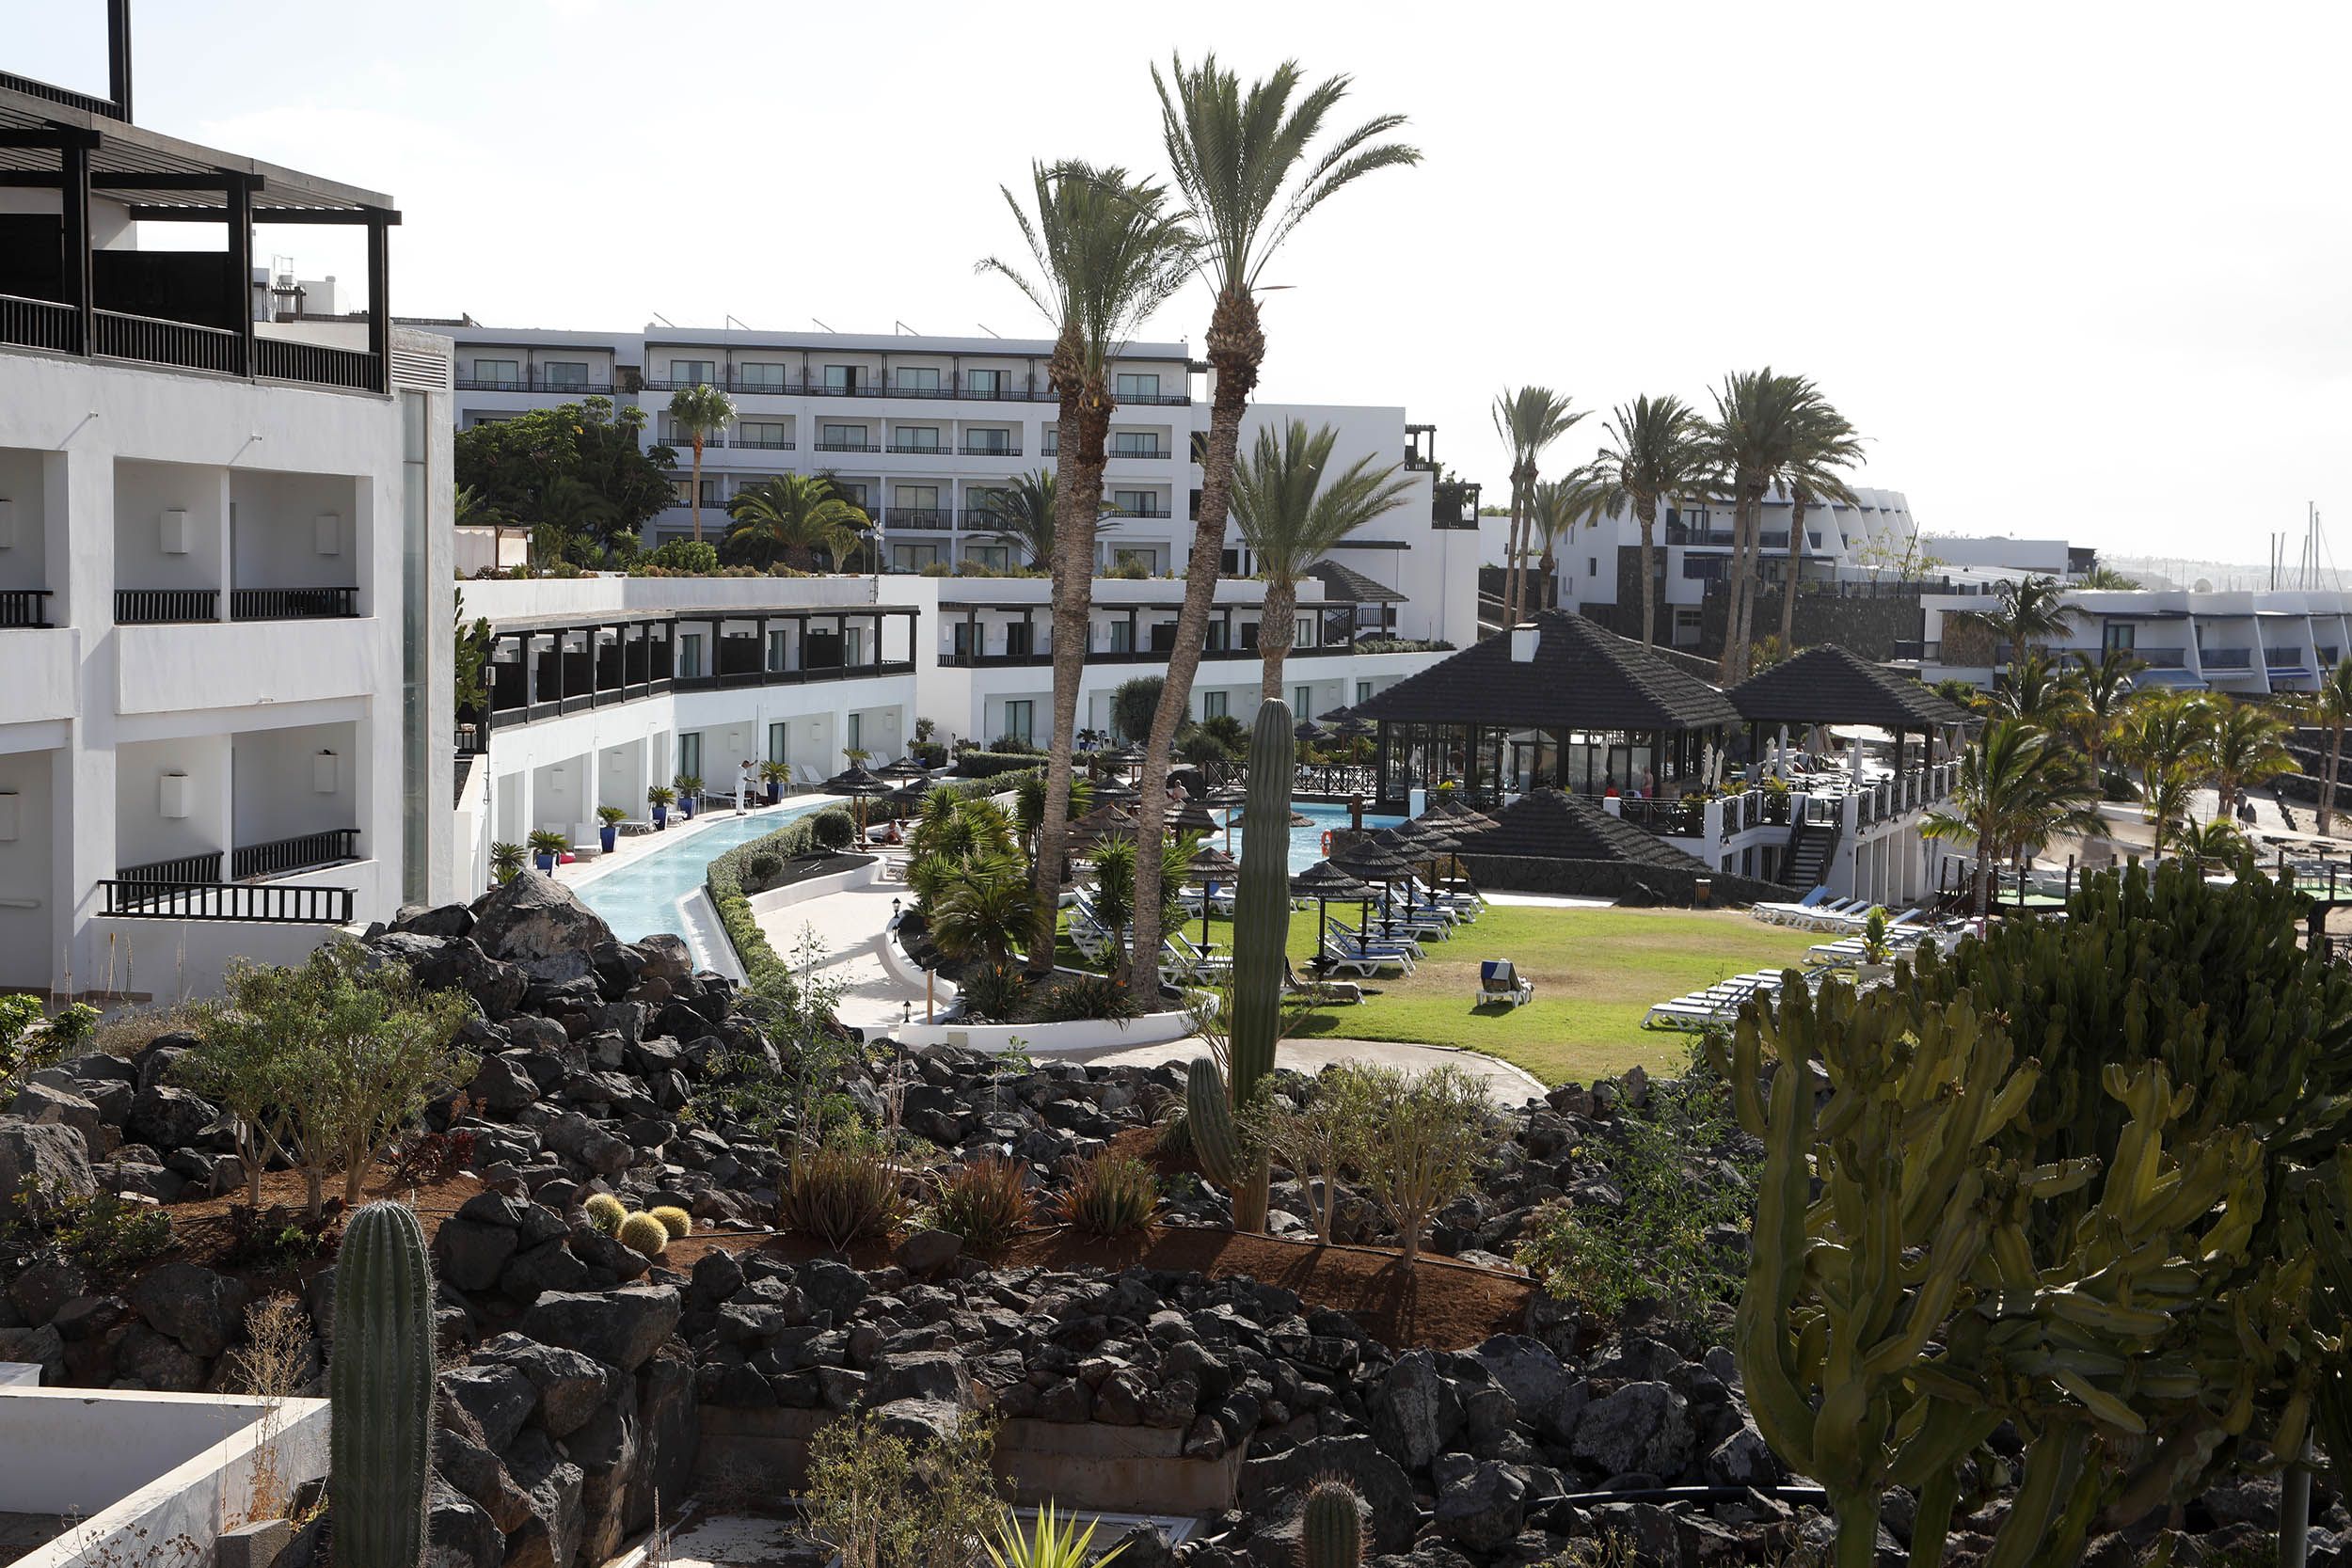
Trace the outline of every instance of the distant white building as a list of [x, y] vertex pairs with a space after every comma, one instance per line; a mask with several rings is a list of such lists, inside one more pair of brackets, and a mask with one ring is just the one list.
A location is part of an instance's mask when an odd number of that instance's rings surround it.
[[[2136, 677], [2137, 684], [2252, 695], [2313, 689], [2320, 674], [2352, 650], [2352, 592], [2330, 590], [2256, 592], [2074, 590], [2063, 595], [2070, 613], [2065, 634], [2037, 647], [2054, 659], [2098, 658], [2108, 650], [2126, 650], [2150, 666]], [[1988, 686], [2010, 656], [1972, 614], [1987, 608], [1985, 598], [1931, 594], [1922, 599], [1925, 641], [1917, 651], [1920, 674], [1931, 682], [1952, 677]]]
[[2047, 576], [2071, 584], [2079, 582], [2097, 566], [2097, 551], [2092, 547], [2073, 546], [2063, 539], [2020, 539], [2004, 535], [1985, 536], [1930, 534], [1921, 539], [1921, 553], [1933, 562], [1930, 574], [2005, 578], [2026, 576]]

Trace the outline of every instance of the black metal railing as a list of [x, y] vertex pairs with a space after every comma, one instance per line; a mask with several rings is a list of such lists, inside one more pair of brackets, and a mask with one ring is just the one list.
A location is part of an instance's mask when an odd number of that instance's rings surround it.
[[294, 381], [358, 390], [374, 390], [378, 385], [378, 357], [371, 353], [273, 337], [256, 337], [254, 373], [261, 377]]
[[1109, 459], [1166, 460], [1172, 456], [1172, 449], [1165, 447], [1155, 447], [1145, 449], [1114, 447], [1105, 455]]
[[587, 394], [610, 394], [620, 388], [612, 381], [553, 379], [544, 374], [535, 374], [528, 378], [517, 376], [489, 377], [459, 375], [453, 379], [454, 388], [461, 390], [537, 391]]
[[821, 439], [815, 443], [814, 450], [820, 452], [842, 452], [873, 453], [881, 450], [877, 444], [866, 440]]
[[352, 921], [356, 889], [293, 884], [119, 879], [100, 880], [105, 916], [234, 921], [278, 924], [345, 925]]
[[961, 444], [960, 451], [965, 456], [996, 456], [1016, 457], [1022, 455], [1022, 446], [1016, 442], [996, 444], [967, 442]]
[[214, 882], [218, 880], [222, 857], [220, 851], [215, 850], [117, 869], [118, 879], [128, 882], [151, 881], [177, 882]]
[[952, 512], [948, 509], [933, 507], [902, 507], [894, 505], [887, 508], [884, 527], [891, 529], [946, 530], [951, 527]]
[[954, 450], [952, 445], [944, 445], [934, 439], [928, 444], [894, 438], [887, 449], [892, 454], [923, 455], [951, 455]]
[[749, 437], [739, 435], [728, 441], [728, 446], [739, 449], [790, 451], [795, 450], [795, 441], [789, 438]]
[[236, 847], [230, 854], [231, 879], [238, 880], [281, 875], [358, 859], [358, 829], [343, 827], [264, 843]]
[[0, 293], [0, 341], [19, 346], [76, 354], [80, 350], [78, 314], [72, 307], [56, 302]]
[[117, 589], [115, 595], [115, 621], [123, 626], [217, 621], [218, 591], [214, 589]]
[[243, 341], [237, 332], [190, 323], [101, 309], [93, 312], [93, 354], [99, 356], [130, 359], [229, 374], [244, 374], [240, 352]]
[[2211, 670], [2248, 670], [2251, 668], [2251, 649], [2242, 648], [2212, 648], [2200, 650], [2199, 657], [2201, 668]]
[[1110, 515], [1113, 519], [1166, 520], [1174, 515], [1169, 507], [1164, 504], [1136, 508], [1120, 507]]
[[53, 594], [46, 590], [0, 590], [0, 628], [43, 628], [49, 626], [47, 604]]
[[356, 586], [258, 589], [232, 589], [230, 595], [231, 619], [239, 621], [273, 620], [305, 618], [346, 618], [358, 615]]

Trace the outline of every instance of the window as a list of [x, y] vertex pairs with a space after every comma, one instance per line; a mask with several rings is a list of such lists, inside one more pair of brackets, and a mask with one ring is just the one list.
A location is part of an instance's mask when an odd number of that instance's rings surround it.
[[1002, 395], [1005, 372], [1001, 370], [970, 370], [964, 373], [964, 389], [967, 395], [975, 397], [994, 398]]
[[1241, 647], [1246, 650], [1254, 650], [1259, 646], [1262, 623], [1255, 621], [1242, 624], [1241, 632]]
[[694, 495], [692, 482], [690, 478], [675, 478], [670, 481], [674, 496], [674, 504], [681, 507], [693, 505]]
[[1228, 623], [1219, 620], [1210, 622], [1204, 631], [1204, 651], [1213, 653], [1226, 650], [1228, 643]]
[[790, 450], [791, 444], [787, 436], [787, 426], [779, 421], [761, 421], [744, 420], [738, 424], [737, 445], [745, 448], [773, 450]]
[[[847, 716], [847, 739], [846, 750], [852, 752], [862, 750], [862, 716], [856, 713], [851, 713]], [[853, 657], [850, 662], [858, 662]]]
[[739, 388], [750, 390], [783, 391], [787, 385], [786, 366], [781, 362], [741, 362], [735, 367], [735, 376]]
[[702, 776], [702, 736], [698, 733], [683, 733], [678, 737], [678, 765], [677, 771], [680, 776]]
[[959, 620], [949, 624], [951, 656], [958, 657], [968, 657], [972, 652], [974, 626], [969, 620]]
[[1156, 570], [1156, 552], [1147, 549], [1113, 549], [1113, 563], [1115, 567], [1138, 567], [1148, 574]]
[[940, 449], [938, 427], [918, 427], [899, 426], [893, 436], [892, 447], [895, 451], [937, 452]]
[[1027, 657], [1033, 650], [1034, 625], [1031, 621], [1010, 622], [1004, 627], [1004, 652], [1009, 657]]
[[2136, 647], [2136, 625], [2128, 622], [2115, 623], [2104, 624], [2102, 631], [2102, 652], [2129, 651]]
[[781, 629], [772, 629], [769, 632], [767, 654], [767, 669], [771, 672], [782, 672], [789, 669], [789, 633]]
[[1134, 624], [1122, 619], [1109, 623], [1109, 651], [1113, 653], [1130, 653], [1134, 651]]
[[1686, 556], [1682, 562], [1682, 578], [1692, 580], [1721, 580], [1724, 576], [1726, 561], [1721, 556]]
[[1355, 698], [1356, 705], [1360, 705], [1370, 700], [1374, 694], [1374, 683], [1370, 680], [1359, 680], [1356, 682]]
[[850, 666], [863, 665], [868, 661], [866, 654], [867, 627], [852, 625], [844, 626], [843, 637], [845, 663]]
[[847, 503], [862, 510], [867, 509], [867, 489], [864, 483], [846, 483], [835, 480], [832, 483], [834, 493]]
[[673, 359], [670, 363], [670, 379], [674, 385], [710, 385], [714, 383], [714, 366], [712, 361]]
[[583, 388], [589, 384], [588, 366], [585, 361], [543, 362], [539, 368], [542, 385], [548, 389], [568, 388]]
[[1160, 454], [1158, 437], [1151, 432], [1120, 431], [1113, 433], [1111, 440], [1111, 456], [1154, 457]]
[[477, 359], [473, 363], [473, 380], [484, 385], [500, 388], [515, 388], [520, 385], [519, 362], [512, 359]]
[[1033, 743], [1033, 723], [1034, 703], [1030, 700], [1007, 700], [1004, 705], [1004, 734], [1027, 744]]
[[1057, 456], [1058, 450], [1058, 421], [1048, 422], [1043, 428], [1041, 456]]
[[1597, 578], [1597, 559], [1588, 557], [1587, 578]]
[[1677, 607], [1672, 634], [1676, 647], [1694, 646], [1701, 641], [1702, 613], [1697, 608]]
[[768, 728], [768, 760], [779, 764], [787, 763], [788, 733], [788, 724], [782, 722], [771, 722]]
[[1316, 645], [1314, 619], [1311, 616], [1301, 615], [1295, 619], [1293, 630], [1293, 648], [1297, 649], [1308, 649]]
[[890, 507], [894, 514], [905, 511], [912, 511], [935, 516], [938, 512], [939, 490], [936, 486], [901, 484], [894, 487]]
[[1206, 720], [1229, 716], [1229, 693], [1223, 690], [1209, 690], [1202, 694], [1202, 720]]
[[677, 640], [675, 673], [677, 679], [696, 679], [702, 675], [702, 657], [703, 637], [701, 633], [681, 633]]
[[895, 389], [901, 394], [937, 394], [941, 386], [939, 370], [934, 367], [909, 367], [901, 366], [895, 371]]
[[936, 546], [927, 545], [914, 546], [899, 545], [893, 547], [892, 555], [893, 569], [903, 572], [920, 572], [923, 568], [940, 562], [940, 550]]
[[1112, 493], [1112, 503], [1117, 512], [1127, 516], [1139, 517], [1165, 516], [1167, 508], [1153, 492], [1136, 490], [1117, 490]]
[[1011, 451], [1010, 432], [1003, 429], [968, 430], [965, 436], [966, 446], [971, 452], [1007, 454]]
[[999, 517], [1009, 509], [1009, 491], [1003, 487], [990, 486], [970, 486], [965, 493], [968, 522], [982, 523]]
[[1239, 549], [1228, 547], [1221, 552], [1219, 571], [1222, 577], [1232, 578], [1249, 575], [1242, 569], [1242, 553]]
[[1118, 372], [1116, 379], [1116, 396], [1120, 401], [1139, 400], [1156, 400], [1160, 394], [1160, 376], [1155, 372]]
[[1010, 563], [1009, 547], [1001, 546], [971, 546], [966, 552], [966, 559], [974, 563], [990, 570], [1001, 571], [1008, 569]]
[[823, 385], [825, 392], [836, 394], [852, 394], [859, 388], [862, 379], [862, 367], [851, 365], [830, 365], [823, 366]]
[[819, 451], [861, 451], [867, 449], [867, 431], [865, 425], [829, 424], [820, 426]]
[[1303, 722], [1310, 721], [1312, 717], [1312, 695], [1313, 689], [1311, 686], [1299, 686], [1293, 689], [1293, 699], [1292, 705], [1296, 721]]
[[1206, 432], [1197, 431], [1191, 433], [1188, 445], [1190, 461], [1195, 464], [1205, 464], [1208, 445], [1208, 436]]

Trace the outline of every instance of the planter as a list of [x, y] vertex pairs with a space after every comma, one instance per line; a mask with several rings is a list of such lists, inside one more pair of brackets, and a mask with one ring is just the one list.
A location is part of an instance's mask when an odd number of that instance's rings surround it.
[[682, 820], [691, 821], [695, 812], [695, 800], [691, 797], [682, 797], [678, 802]]
[[552, 874], [556, 867], [557, 857], [550, 853], [538, 853], [533, 856], [534, 863], [542, 873]]
[[652, 818], [657, 831], [666, 831], [667, 806], [656, 805], [651, 808]]
[[600, 828], [599, 835], [602, 851], [606, 854], [611, 854], [615, 851], [617, 840], [617, 826], [608, 825]]
[[1857, 986], [1886, 979], [1892, 974], [1892, 963], [1882, 962], [1878, 963], [1863, 962], [1855, 965], [1854, 974]]
[[781, 784], [777, 782], [771, 782], [766, 784], [766, 802], [771, 806], [780, 803], [782, 791]]

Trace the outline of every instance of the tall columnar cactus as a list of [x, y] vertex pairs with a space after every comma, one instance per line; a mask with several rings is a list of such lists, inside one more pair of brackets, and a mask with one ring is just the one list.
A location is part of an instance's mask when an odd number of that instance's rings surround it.
[[1185, 1098], [1185, 1123], [1192, 1148], [1205, 1175], [1230, 1190], [1243, 1173], [1244, 1158], [1227, 1086], [1213, 1059], [1203, 1055], [1193, 1060], [1187, 1073]]
[[[1243, 821], [1245, 835], [1235, 892], [1233, 974], [1229, 1028], [1232, 1104], [1247, 1106], [1272, 1068], [1279, 1037], [1290, 917], [1289, 860], [1291, 797], [1295, 757], [1295, 738], [1290, 706], [1278, 699], [1261, 703], [1249, 742], [1248, 786]], [[1267, 1203], [1265, 1162], [1260, 1156], [1234, 1184], [1235, 1225], [1244, 1229], [1263, 1229]]]
[[1361, 1502], [1353, 1488], [1346, 1482], [1334, 1477], [1315, 1481], [1304, 1498], [1300, 1524], [1298, 1568], [1361, 1568], [1365, 1533]]
[[435, 1380], [435, 1296], [425, 1241], [415, 1214], [405, 1205], [383, 1200], [359, 1210], [349, 1222], [337, 1258], [333, 1351], [329, 1367], [331, 1491], [337, 1560], [353, 1568], [416, 1568], [424, 1553]]

